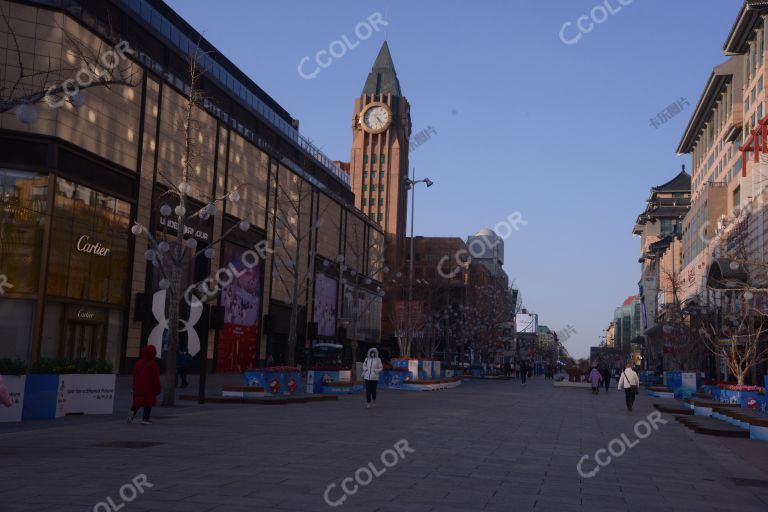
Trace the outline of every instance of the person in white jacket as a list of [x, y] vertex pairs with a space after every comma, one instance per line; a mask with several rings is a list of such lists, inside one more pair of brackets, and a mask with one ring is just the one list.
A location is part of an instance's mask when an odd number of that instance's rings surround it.
[[625, 394], [626, 404], [628, 411], [632, 411], [633, 406], [635, 399], [637, 390], [639, 386], [639, 378], [636, 372], [632, 368], [632, 363], [628, 362], [619, 379], [618, 386], [619, 390], [624, 390]]
[[376, 405], [376, 394], [379, 377], [380, 372], [384, 369], [377, 349], [372, 347], [368, 352], [367, 356], [363, 364], [362, 375], [365, 382], [366, 396], [366, 409]]

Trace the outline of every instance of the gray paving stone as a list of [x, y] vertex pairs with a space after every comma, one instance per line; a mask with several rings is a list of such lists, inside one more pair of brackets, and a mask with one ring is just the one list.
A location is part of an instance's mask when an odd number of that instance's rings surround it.
[[[590, 455], [624, 433], [630, 435], [635, 422], [651, 412], [651, 400], [640, 400], [632, 416], [622, 409], [622, 395], [611, 393], [593, 397], [578, 390], [554, 389], [549, 382], [535, 379], [524, 390], [513, 381], [474, 382], [452, 390], [424, 394], [382, 391], [377, 410], [364, 410], [359, 396], [347, 396], [333, 402], [276, 407], [186, 404], [173, 410], [157, 409], [156, 416], [166, 416], [150, 427], [124, 424], [122, 414], [100, 417], [72, 417], [50, 422], [0, 426], [0, 491], [2, 512], [89, 510], [141, 473], [154, 485], [124, 509], [130, 512], [185, 511], [199, 512], [330, 511], [322, 496], [329, 485], [334, 484], [333, 496], [341, 496], [340, 482], [372, 461], [380, 468], [380, 454], [403, 438], [415, 451], [345, 501], [337, 510], [359, 512], [425, 512], [449, 510], [532, 511], [713, 510], [768, 511], [768, 489], [736, 485], [731, 477], [768, 478], [717, 440], [704, 439], [675, 423], [668, 424], [588, 479], [578, 474], [576, 466], [583, 454]], [[139, 450], [98, 447], [101, 443], [121, 440], [156, 441], [164, 444]]]

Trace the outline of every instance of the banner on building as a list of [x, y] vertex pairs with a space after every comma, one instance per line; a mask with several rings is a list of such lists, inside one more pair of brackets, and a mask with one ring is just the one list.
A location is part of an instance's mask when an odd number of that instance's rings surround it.
[[221, 304], [224, 308], [224, 327], [219, 331], [216, 367], [219, 372], [241, 372], [253, 367], [259, 355], [262, 275], [260, 266], [249, 268], [243, 264], [243, 254], [246, 249], [230, 244], [225, 244], [223, 263], [225, 267], [238, 269], [236, 275], [229, 284], [222, 286], [221, 297]]
[[321, 273], [317, 273], [315, 281], [315, 290], [313, 309], [313, 316], [314, 320], [318, 325], [318, 335], [332, 337], [336, 335], [337, 300], [338, 290], [338, 281]]

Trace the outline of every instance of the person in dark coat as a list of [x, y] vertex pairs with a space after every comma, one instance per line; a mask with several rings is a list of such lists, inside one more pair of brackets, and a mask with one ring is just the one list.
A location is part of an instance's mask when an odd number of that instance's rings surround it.
[[[187, 346], [180, 345], [177, 355], [177, 386], [184, 388], [188, 387], [187, 376], [193, 360], [186, 347]], [[179, 380], [181, 381], [179, 386]]]
[[150, 417], [152, 407], [156, 405], [156, 396], [161, 392], [160, 375], [159, 367], [156, 361], [156, 351], [155, 347], [151, 345], [146, 345], [141, 352], [141, 357], [134, 367], [133, 374], [133, 398], [132, 407], [129, 413], [128, 420], [130, 424], [135, 418], [139, 408], [144, 407], [142, 424], [147, 425], [152, 424]]
[[605, 367], [602, 371], [603, 383], [605, 388], [606, 394], [608, 391], [610, 386], [611, 376], [611, 372], [609, 368]]

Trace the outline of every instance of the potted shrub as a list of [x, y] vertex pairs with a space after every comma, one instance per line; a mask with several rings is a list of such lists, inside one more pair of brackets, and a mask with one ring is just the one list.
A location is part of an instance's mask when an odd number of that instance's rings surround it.
[[12, 422], [21, 421], [24, 401], [27, 368], [25, 363], [20, 360], [5, 359], [0, 359], [0, 371], [13, 403], [9, 408], [0, 405], [0, 422]]
[[112, 414], [114, 409], [115, 377], [110, 361], [100, 361], [57, 359], [42, 358], [32, 365], [26, 380], [23, 419], [52, 419], [71, 414]]

